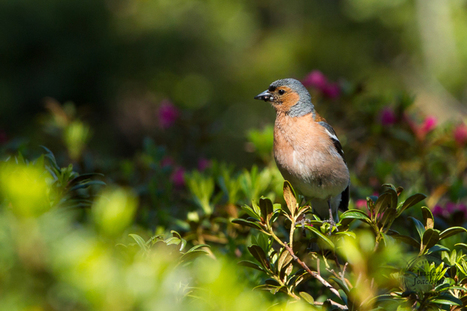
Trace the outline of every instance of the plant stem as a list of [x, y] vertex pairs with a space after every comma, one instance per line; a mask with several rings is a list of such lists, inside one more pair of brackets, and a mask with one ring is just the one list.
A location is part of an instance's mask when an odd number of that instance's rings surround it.
[[[312, 276], [320, 282], [327, 288], [342, 300], [342, 298], [339, 292], [319, 274], [315, 271], [312, 271], [304, 262], [300, 260], [300, 258], [296, 256], [292, 248], [277, 237], [271, 228], [269, 234], [283, 247], [287, 250], [295, 261], [301, 266]], [[344, 305], [339, 304], [329, 299], [327, 300], [333, 305], [343, 310], [348, 310], [348, 307]]]

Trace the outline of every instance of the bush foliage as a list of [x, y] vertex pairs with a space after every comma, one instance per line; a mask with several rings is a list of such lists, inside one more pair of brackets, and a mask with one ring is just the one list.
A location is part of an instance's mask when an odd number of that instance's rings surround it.
[[190, 135], [178, 135], [179, 143], [173, 144], [171, 134], [188, 131], [178, 122], [185, 112], [167, 102], [161, 115], [166, 136], [145, 139], [142, 148], [131, 159], [101, 158], [88, 146], [93, 134], [91, 127], [79, 117], [72, 103], [51, 103], [48, 115], [42, 119], [43, 127], [55, 141], [61, 141], [61, 148], [54, 152], [44, 147], [34, 146], [19, 138], [12, 138], [1, 144], [0, 185], [0, 269], [1, 307], [5, 309], [90, 310], [290, 310], [460, 310], [467, 305], [466, 219], [467, 209], [463, 203], [467, 194], [465, 151], [467, 132], [464, 124], [437, 124], [435, 117], [422, 117], [412, 105], [413, 97], [402, 94], [389, 104], [382, 99], [363, 94], [357, 85], [339, 88], [339, 94], [320, 88], [313, 79], [325, 76], [314, 71], [303, 81], [312, 80], [308, 86], [324, 115], [335, 105], [337, 95], [347, 117], [336, 127], [338, 134], [344, 128], [352, 129], [340, 135], [352, 173], [350, 210], [342, 212], [335, 228], [313, 215], [311, 206], [282, 178], [271, 157], [273, 127], [253, 129], [247, 133], [246, 151], [256, 157], [256, 164], [247, 169], [200, 156], [189, 164], [177, 155], [189, 151]]

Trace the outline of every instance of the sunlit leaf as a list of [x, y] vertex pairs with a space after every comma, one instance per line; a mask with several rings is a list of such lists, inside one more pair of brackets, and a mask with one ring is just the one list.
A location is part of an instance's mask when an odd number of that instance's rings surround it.
[[422, 208], [421, 208], [424, 221], [425, 229], [433, 229], [434, 227], [434, 219], [433, 215], [431, 211], [428, 207], [423, 206]]
[[282, 252], [278, 260], [277, 261], [277, 271], [281, 271], [283, 267], [287, 266], [293, 259], [293, 258], [289, 252], [287, 250], [283, 249], [282, 248]]
[[305, 228], [311, 231], [317, 235], [318, 235], [319, 239], [325, 243], [332, 251], [333, 249], [334, 251], [335, 247], [334, 243], [319, 230], [317, 228], [309, 226], [305, 226]]
[[296, 195], [289, 181], [285, 180], [283, 190], [284, 194], [284, 198], [286, 202], [286, 204], [291, 216], [294, 216], [296, 211], [297, 206], [297, 202]]
[[249, 216], [255, 218], [259, 220], [260, 216], [260, 215], [257, 214], [252, 208], [247, 205], [241, 205], [241, 209], [246, 212]]
[[134, 239], [137, 244], [142, 250], [147, 251], [148, 249], [148, 247], [146, 243], [142, 237], [136, 234], [129, 234], [130, 237]]
[[312, 296], [309, 294], [305, 292], [299, 292], [300, 297], [302, 298], [308, 303], [313, 305], [314, 304], [314, 300]]
[[231, 222], [237, 224], [244, 226], [247, 226], [253, 228], [262, 230], [260, 229], [262, 228], [259, 224], [259, 223], [243, 219], [239, 218], [231, 220], [233, 221]]

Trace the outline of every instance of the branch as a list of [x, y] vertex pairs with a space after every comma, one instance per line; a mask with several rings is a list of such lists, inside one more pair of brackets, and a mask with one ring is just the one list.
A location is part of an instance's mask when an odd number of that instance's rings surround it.
[[[287, 243], [283, 243], [283, 245], [291, 255], [295, 261], [299, 264], [312, 276], [320, 282], [338, 297], [342, 300], [342, 298], [339, 292], [319, 274], [315, 271], [312, 271], [304, 262], [300, 260], [300, 258], [296, 256], [294, 252]], [[343, 310], [348, 310], [348, 307], [344, 305], [341, 305], [329, 299], [327, 300], [333, 305]]]

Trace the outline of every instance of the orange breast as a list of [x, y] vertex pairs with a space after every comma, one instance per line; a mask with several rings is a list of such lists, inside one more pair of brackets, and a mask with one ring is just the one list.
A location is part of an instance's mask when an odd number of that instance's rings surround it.
[[311, 113], [301, 117], [292, 118], [283, 113], [278, 112], [275, 123], [274, 138], [274, 155], [276, 163], [284, 178], [290, 181], [295, 188], [304, 195], [313, 198], [326, 199], [340, 194], [347, 186], [349, 182], [349, 172], [342, 158], [336, 151], [331, 139], [326, 132], [324, 128], [314, 120]]

